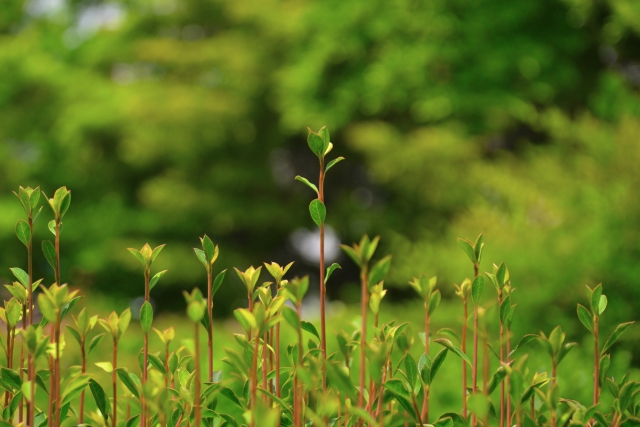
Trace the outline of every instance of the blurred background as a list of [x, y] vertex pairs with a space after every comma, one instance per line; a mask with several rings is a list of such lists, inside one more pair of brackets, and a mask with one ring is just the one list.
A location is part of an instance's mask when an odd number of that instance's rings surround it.
[[[470, 262], [455, 241], [459, 236], [474, 239], [482, 231], [486, 242], [482, 272], [503, 260], [509, 265], [518, 305], [514, 331], [535, 333], [561, 323], [571, 339], [587, 339], [575, 315], [576, 301], [585, 304], [584, 285], [602, 282], [610, 301], [604, 328], [607, 335], [616, 323], [640, 317], [640, 2], [632, 0], [483, 0], [472, 2], [456, 0], [3, 0], [0, 4], [0, 258], [5, 282], [11, 266], [25, 266], [25, 250], [14, 234], [14, 225], [25, 214], [11, 191], [21, 186], [40, 186], [49, 195], [65, 184], [74, 194], [62, 236], [62, 278], [86, 292], [123, 302], [143, 295], [142, 269], [125, 248], [167, 243], [153, 268], [170, 270], [152, 292], [158, 311], [183, 311], [182, 290], [206, 284], [205, 272], [192, 251], [206, 232], [221, 249], [213, 270], [295, 260], [293, 274], [316, 274], [317, 242], [307, 207], [314, 193], [293, 178], [299, 174], [316, 182], [319, 164], [306, 145], [307, 129], [328, 125], [335, 148], [331, 155], [347, 158], [330, 171], [326, 184], [329, 232], [327, 258], [342, 265], [327, 289], [335, 310], [358, 300], [357, 271], [336, 245], [355, 242], [365, 233], [382, 236], [378, 257], [393, 252], [387, 303], [413, 310], [418, 320], [421, 308], [406, 283], [421, 272], [438, 276], [445, 306], [457, 307], [452, 285], [473, 274]], [[217, 297], [216, 315], [223, 317], [244, 304], [244, 287], [231, 271]], [[627, 333], [619, 365], [640, 364], [640, 333], [637, 327]], [[52, 238], [45, 225], [52, 217], [47, 206], [36, 228], [35, 242]], [[36, 275], [50, 281], [53, 275], [40, 251], [36, 251]], [[456, 322], [456, 308], [444, 310]]]

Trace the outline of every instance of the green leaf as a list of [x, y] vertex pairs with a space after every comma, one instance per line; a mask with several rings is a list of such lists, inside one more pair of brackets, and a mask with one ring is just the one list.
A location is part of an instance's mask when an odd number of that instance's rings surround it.
[[491, 378], [487, 386], [487, 390], [490, 395], [502, 381], [506, 378], [507, 372], [504, 366], [500, 366], [494, 373]]
[[341, 161], [346, 159], [345, 158], [341, 156], [329, 162], [325, 168], [325, 173], [330, 169], [336, 164]]
[[102, 333], [97, 335], [96, 335], [90, 342], [88, 349], [88, 355], [91, 355], [96, 349], [106, 334]]
[[601, 315], [605, 310], [607, 306], [608, 301], [606, 296], [605, 295], [601, 295], [599, 302], [598, 311], [598, 315]]
[[600, 302], [600, 298], [602, 295], [602, 286], [603, 285], [599, 284], [593, 289], [591, 296], [590, 305], [591, 303], [591, 309], [592, 313], [598, 313], [598, 310]]
[[149, 285], [150, 290], [152, 290], [158, 282], [159, 280], [168, 270], [164, 270], [155, 274], [151, 279]]
[[349, 397], [353, 402], [357, 401], [358, 397], [349, 377], [347, 373], [345, 372], [346, 368], [339, 367], [329, 361], [325, 361], [326, 372], [327, 378], [334, 388], [345, 396]]
[[609, 354], [605, 354], [605, 355], [601, 357], [599, 364], [599, 383], [601, 387], [604, 384], [606, 377], [610, 364], [610, 356]]
[[460, 246], [463, 250], [468, 256], [471, 261], [475, 264], [477, 262], [475, 252], [472, 244], [469, 240], [460, 238], [458, 238], [458, 242]]
[[309, 206], [309, 211], [312, 218], [318, 227], [320, 227], [324, 224], [326, 217], [326, 208], [324, 204], [318, 199], [314, 199]]
[[55, 270], [56, 266], [56, 255], [54, 246], [52, 242], [47, 240], [43, 241], [42, 242], [42, 249], [46, 259], [51, 267]]
[[382, 281], [388, 272], [390, 268], [391, 261], [392, 255], [387, 255], [387, 256], [378, 261], [371, 269], [368, 277], [369, 281], [369, 285], [375, 285]]
[[62, 406], [69, 402], [81, 393], [89, 383], [90, 377], [87, 375], [79, 375], [70, 381], [65, 388], [65, 390], [62, 394]]
[[593, 321], [592, 316], [586, 308], [580, 304], [577, 304], [577, 312], [579, 319], [581, 322], [589, 331], [593, 333]]
[[415, 385], [418, 379], [418, 368], [415, 359], [408, 353], [404, 361], [405, 369], [409, 384], [412, 389]]
[[226, 269], [220, 272], [215, 278], [212, 285], [212, 297], [213, 297], [223, 283], [226, 273]]
[[484, 419], [488, 415], [490, 403], [488, 396], [481, 392], [476, 392], [468, 397], [467, 403], [470, 411], [474, 414], [480, 419]]
[[113, 366], [111, 362], [109, 361], [106, 361], [102, 362], [97, 362], [94, 364], [106, 372], [109, 373], [113, 372]]
[[93, 379], [89, 379], [89, 387], [97, 407], [104, 416], [106, 422], [108, 419], [110, 408], [109, 401], [105, 392], [103, 388]]
[[437, 343], [443, 346], [449, 350], [453, 352], [460, 357], [467, 363], [471, 366], [471, 362], [467, 356], [462, 350], [457, 347], [450, 341], [446, 339], [442, 338], [437, 338], [439, 339], [434, 339], [433, 342]]
[[207, 270], [209, 269], [209, 265], [207, 261], [205, 252], [202, 250], [197, 248], [193, 248], [196, 255], [199, 260]]
[[153, 354], [148, 354], [148, 357], [150, 364], [163, 374], [164, 376], [168, 375], [165, 367], [164, 364], [159, 357]]
[[28, 289], [29, 276], [28, 275], [25, 271], [19, 268], [15, 267], [13, 268], [9, 268], [12, 273], [25, 288]]
[[211, 239], [205, 234], [201, 240], [202, 244], [206, 257], [207, 262], [209, 265], [214, 258], [215, 248], [215, 247]]
[[319, 192], [317, 186], [312, 183], [307, 179], [301, 176], [296, 176], [295, 179], [305, 184], [312, 189], [315, 193], [319, 195]]
[[441, 294], [439, 290], [437, 290], [431, 294], [428, 305], [428, 314], [431, 314], [430, 315], [436, 310], [440, 303], [441, 299]]
[[140, 398], [140, 394], [138, 388], [139, 387], [135, 384], [139, 381], [135, 381], [132, 377], [133, 375], [128, 372], [126, 368], [117, 368], [116, 371], [118, 377], [125, 386], [136, 398]]
[[140, 415], [135, 415], [127, 420], [124, 427], [132, 427], [140, 425], [139, 420]]
[[220, 390], [220, 394], [227, 398], [228, 399], [237, 406], [243, 409], [244, 409], [244, 407], [241, 402], [237, 395], [236, 395], [234, 391], [226, 387], [222, 387]]
[[145, 301], [142, 306], [140, 310], [140, 321], [142, 329], [145, 334], [151, 329], [153, 318], [153, 310], [151, 304], [147, 301]]
[[50, 232], [55, 236], [56, 234], [56, 221], [54, 220], [50, 220], [47, 225]]
[[601, 351], [601, 355], [604, 355], [606, 352], [620, 337], [631, 325], [636, 322], [631, 322], [623, 323], [617, 326], [611, 335], [607, 340], [604, 345]]
[[479, 305], [482, 297], [484, 286], [484, 279], [483, 277], [479, 275], [473, 280], [472, 287], [472, 299], [474, 303], [475, 306]]
[[335, 263], [333, 263], [328, 269], [327, 267], [325, 278], [325, 285], [328, 281], [333, 272], [337, 269], [341, 269], [341, 267], [339, 264]]
[[289, 325], [290, 325], [296, 330], [300, 328], [300, 321], [297, 314], [295, 310], [290, 307], [286, 306], [282, 308], [282, 315]]
[[127, 248], [128, 251], [144, 266], [146, 266], [146, 262], [144, 258], [141, 253], [137, 249], [131, 248]]
[[440, 352], [439, 351], [433, 359], [430, 375], [430, 379], [429, 383], [431, 384], [433, 382], [436, 375], [439, 369], [447, 356], [448, 350], [447, 348], [443, 348]]
[[72, 192], [68, 191], [61, 203], [60, 212], [60, 218], [63, 218], [70, 206], [71, 198], [71, 193]]
[[7, 368], [1, 367], [1, 376], [4, 383], [7, 384], [13, 388], [13, 391], [17, 391], [21, 389], [22, 385], [22, 381], [19, 374], [15, 371]]
[[20, 241], [28, 248], [31, 238], [31, 231], [27, 222], [23, 220], [19, 220], [16, 225], [15, 230], [17, 236]]
[[308, 139], [307, 138], [308, 145], [311, 150], [318, 158], [322, 158], [324, 154], [324, 143], [321, 137], [317, 134], [309, 130]]
[[300, 324], [302, 329], [310, 333], [320, 340], [320, 337], [315, 327], [312, 323], [304, 321], [301, 321]]

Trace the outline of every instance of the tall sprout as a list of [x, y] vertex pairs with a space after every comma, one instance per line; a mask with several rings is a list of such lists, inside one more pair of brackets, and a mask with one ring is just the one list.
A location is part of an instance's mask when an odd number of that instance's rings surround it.
[[[144, 388], [147, 381], [148, 371], [148, 341], [148, 333], [152, 326], [153, 314], [153, 310], [150, 301], [150, 292], [167, 270], [160, 271], [151, 278], [151, 266], [165, 245], [163, 244], [152, 249], [147, 242], [141, 249], [127, 248], [130, 253], [143, 265], [145, 286], [144, 301], [141, 307], [139, 316], [144, 335], [143, 350], [142, 384]], [[141, 422], [141, 426], [146, 426], [146, 410], [145, 401], [143, 397], [142, 401]]]
[[213, 363], [214, 359], [213, 342], [213, 297], [222, 284], [226, 273], [226, 269], [219, 273], [214, 280], [213, 277], [212, 267], [218, 256], [219, 252], [218, 245], [214, 245], [210, 238], [206, 234], [200, 238], [202, 249], [194, 248], [195, 254], [205, 268], [207, 275], [207, 312], [203, 319], [203, 324], [207, 332], [208, 340], [208, 379], [211, 380], [213, 376]]
[[[308, 145], [311, 150], [319, 159], [319, 173], [318, 186], [314, 185], [307, 179], [297, 175], [295, 179], [304, 183], [316, 192], [317, 198], [312, 201], [309, 206], [309, 211], [312, 219], [319, 228], [320, 246], [320, 264], [319, 269], [320, 291], [320, 303], [321, 345], [322, 357], [326, 360], [326, 338], [325, 309], [326, 287], [325, 278], [327, 274], [325, 267], [324, 249], [325, 243], [325, 228], [326, 210], [324, 196], [324, 187], [325, 175], [335, 164], [344, 159], [343, 157], [338, 157], [325, 164], [327, 154], [333, 149], [333, 144], [331, 143], [328, 129], [324, 126], [317, 133], [309, 129], [307, 141]], [[326, 391], [326, 375], [323, 375], [323, 391]]]
[[600, 317], [607, 307], [608, 302], [607, 298], [602, 291], [602, 284], [599, 284], [592, 289], [586, 285], [586, 292], [589, 304], [589, 309], [577, 303], [577, 314], [581, 322], [591, 333], [594, 339], [593, 356], [593, 406], [598, 405], [600, 396], [600, 391], [603, 384], [605, 382], [606, 374], [610, 364], [610, 356], [607, 352], [610, 348], [620, 337], [634, 322], [630, 322], [619, 324], [601, 348], [599, 343], [600, 327]]
[[[430, 330], [430, 316], [438, 306], [441, 299], [441, 295], [440, 291], [435, 289], [437, 281], [437, 277], [428, 278], [423, 272], [418, 278], [413, 278], [409, 283], [423, 300], [425, 316], [424, 317], [424, 332], [425, 336], [424, 343], [424, 354], [428, 356], [429, 352]], [[429, 423], [429, 402], [430, 384], [425, 384], [421, 416], [423, 422]]]
[[360, 269], [361, 293], [361, 326], [360, 359], [359, 394], [358, 403], [359, 409], [365, 409], [364, 401], [365, 391], [366, 365], [366, 357], [365, 353], [367, 338], [367, 314], [369, 303], [370, 285], [378, 284], [384, 277], [390, 268], [391, 256], [387, 256], [383, 258], [370, 268], [370, 262], [376, 250], [380, 237], [378, 236], [372, 240], [365, 234], [358, 244], [353, 243], [353, 246], [341, 245], [342, 250], [353, 260]]
[[[108, 365], [104, 365], [107, 371], [111, 373], [112, 377], [112, 383], [113, 405], [111, 414], [112, 427], [116, 427], [117, 423], [117, 385], [118, 353], [118, 344], [123, 335], [126, 331], [129, 325], [131, 318], [131, 312], [127, 307], [119, 316], [116, 312], [112, 312], [106, 319], [99, 319], [100, 325], [111, 335], [112, 341], [112, 360]], [[108, 411], [104, 416], [108, 418]], [[93, 397], [96, 397], [95, 392]], [[100, 400], [98, 397], [98, 403]]]
[[[16, 223], [15, 232], [18, 238], [25, 246], [27, 250], [27, 271], [26, 275], [27, 279], [26, 284], [23, 284], [27, 293], [26, 301], [23, 304], [23, 329], [32, 324], [33, 324], [33, 291], [38, 285], [33, 285], [33, 227], [41, 212], [43, 207], [37, 208], [40, 196], [40, 191], [39, 186], [33, 189], [30, 187], [24, 188], [20, 185], [18, 193], [14, 192], [24, 209], [27, 215], [27, 222], [21, 219]], [[34, 376], [34, 371], [30, 357], [27, 354], [27, 376], [28, 380], [33, 382]], [[24, 346], [24, 339], [23, 337], [20, 362], [20, 372], [21, 378], [23, 378]], [[23, 421], [22, 399], [20, 405], [20, 416], [19, 421]], [[30, 411], [30, 403], [27, 399], [27, 418]]]
[[[456, 295], [461, 298], [463, 305], [462, 330], [461, 331], [461, 351], [466, 354], [467, 335], [468, 323], [468, 303], [471, 292], [471, 287], [472, 283], [470, 279], [466, 278], [460, 285], [454, 284]], [[467, 364], [463, 359], [462, 364], [462, 414], [465, 419], [467, 418]]]
[[[98, 320], [98, 315], [90, 316], [84, 307], [76, 317], [72, 315], [75, 327], [68, 325], [67, 329], [78, 343], [81, 355], [81, 373], [85, 375], [87, 367], [87, 357], [93, 353], [104, 337], [104, 334], [98, 334], [91, 339], [91, 340], [87, 349], [87, 337], [90, 331], [94, 328]], [[78, 417], [78, 424], [84, 424], [84, 418], [85, 390], [83, 390], [80, 396], [80, 403]]]

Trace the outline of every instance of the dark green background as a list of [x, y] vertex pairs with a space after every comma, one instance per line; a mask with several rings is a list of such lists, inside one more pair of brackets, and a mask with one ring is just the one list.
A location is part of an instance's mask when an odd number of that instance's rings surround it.
[[[295, 274], [316, 272], [290, 249], [289, 234], [301, 227], [312, 229], [307, 207], [313, 193], [292, 178], [299, 173], [315, 181], [319, 167], [306, 146], [306, 127], [329, 126], [335, 147], [333, 154], [348, 158], [333, 169], [327, 180], [327, 222], [347, 244], [366, 233], [383, 236], [379, 254], [395, 254], [389, 280], [389, 300], [408, 297], [407, 280], [423, 271], [437, 276], [446, 299], [453, 295], [453, 285], [473, 273], [455, 238], [486, 235], [484, 270], [503, 259], [510, 268], [518, 307], [516, 330], [547, 331], [560, 322], [571, 335], [584, 334], [575, 320], [575, 302], [586, 303], [582, 286], [602, 282], [610, 302], [608, 324], [637, 318], [640, 304], [640, 120], [640, 3], [633, 0], [477, 0], [325, 0], [216, 0], [40, 1], [4, 0], [0, 5], [0, 259], [7, 277], [8, 267], [25, 265], [25, 251], [12, 232], [22, 208], [11, 192], [21, 185], [40, 186], [49, 194], [66, 184], [74, 193], [62, 236], [63, 278], [86, 291], [133, 297], [142, 294], [140, 265], [124, 248], [167, 243], [155, 267], [170, 270], [153, 292], [161, 310], [183, 310], [181, 290], [204, 284], [204, 271], [191, 250], [205, 231], [221, 247], [217, 269], [296, 260]], [[332, 299], [356, 300], [348, 284], [357, 281], [357, 272], [345, 257], [328, 290]], [[219, 315], [242, 304], [243, 286], [231, 273], [218, 299]], [[47, 207], [37, 226], [36, 241], [52, 238], [45, 226], [51, 215]], [[36, 256], [36, 274], [53, 278], [40, 251]], [[631, 342], [638, 338], [637, 327], [624, 337]]]

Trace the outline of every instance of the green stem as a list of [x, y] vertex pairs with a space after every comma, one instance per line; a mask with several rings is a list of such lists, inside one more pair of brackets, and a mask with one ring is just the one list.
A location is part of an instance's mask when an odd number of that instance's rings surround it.
[[112, 422], [112, 427], [117, 427], [117, 374], [116, 370], [118, 365], [117, 364], [117, 360], [118, 342], [116, 337], [114, 337], [113, 342], [113, 346], [112, 361], [113, 365], [112, 376], [113, 405]]
[[[467, 393], [467, 366], [466, 362], [462, 359], [462, 394], [463, 416], [466, 420], [467, 416], [467, 401], [466, 397]], [[463, 313], [462, 338], [461, 349], [466, 356], [467, 327], [468, 321], [468, 307], [467, 300], [465, 297], [463, 300]]]
[[207, 268], [207, 286], [208, 290], [207, 301], [207, 307], [208, 325], [209, 325], [207, 333], [208, 337], [208, 381], [211, 381], [213, 377], [213, 330], [213, 298], [212, 281], [213, 283], [211, 267]]
[[198, 323], [194, 323], [194, 334], [195, 356], [195, 399], [194, 403], [195, 409], [195, 426], [200, 427], [201, 416], [200, 409], [201, 382], [200, 365], [199, 336], [199, 327]]
[[[85, 338], [84, 334], [81, 338], [80, 346], [81, 352], [81, 373], [84, 374], [86, 373], [86, 361]], [[78, 420], [79, 425], [84, 423], [84, 417], [85, 395], [85, 390], [82, 390], [80, 397], [80, 402]], [[115, 373], [115, 366], [114, 371]]]

